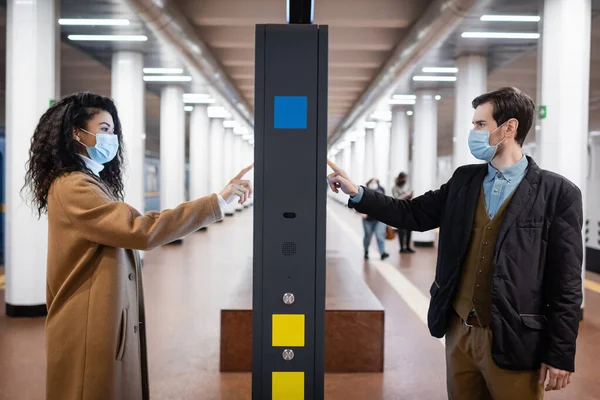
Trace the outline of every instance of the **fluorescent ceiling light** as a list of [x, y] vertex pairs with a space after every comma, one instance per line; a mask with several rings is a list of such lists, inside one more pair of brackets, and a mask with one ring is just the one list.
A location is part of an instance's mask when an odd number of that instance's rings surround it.
[[207, 114], [209, 118], [220, 118], [227, 119], [231, 117], [231, 115], [224, 107], [218, 106], [211, 106], [207, 107]]
[[441, 100], [441, 95], [437, 95], [434, 97], [436, 98], [434, 99], [438, 101]]
[[146, 41], [148, 40], [147, 36], [143, 35], [69, 35], [67, 39], [74, 41]]
[[183, 69], [179, 68], [143, 68], [143, 73], [148, 74], [163, 74], [167, 73], [174, 74], [179, 74], [183, 73]]
[[498, 32], [463, 32], [461, 36], [464, 38], [474, 38], [497, 39], [539, 39], [540, 35], [539, 33], [532, 33]]
[[215, 102], [215, 101], [211, 96], [210, 94], [204, 94], [198, 93], [200, 94], [190, 93], [184, 93], [183, 98], [183, 102], [185, 103], [200, 104], [211, 104]]
[[417, 100], [401, 99], [392, 99], [388, 101], [388, 104], [393, 105], [415, 105], [416, 101]]
[[239, 124], [234, 120], [224, 120], [223, 122], [223, 126], [226, 128], [234, 128]]
[[183, 96], [184, 100], [186, 98], [211, 98], [211, 95], [206, 93], [184, 93]]
[[59, 19], [59, 25], [84, 26], [120, 26], [129, 25], [130, 21], [126, 19]]
[[416, 95], [394, 95], [393, 94], [392, 99], [397, 100], [416, 100]]
[[162, 75], [158, 75], [156, 76], [145, 76], [144, 75], [143, 80], [147, 82], [188, 82], [192, 80], [192, 76], [174, 76]]
[[210, 98], [204, 98], [192, 99], [184, 98], [183, 101], [184, 103], [191, 104], [211, 104], [215, 103], [215, 100]]
[[458, 79], [454, 76], [414, 76], [413, 79], [414, 81], [435, 82], [453, 82], [457, 80]]
[[410, 110], [405, 113], [409, 116], [411, 116], [415, 113], [414, 112]]
[[233, 133], [237, 135], [247, 135], [249, 132], [247, 128], [239, 126], [235, 126], [233, 130]]
[[540, 22], [540, 16], [536, 16], [514, 15], [483, 15], [480, 19], [481, 21], [496, 22]]
[[454, 67], [424, 67], [423, 69], [422, 67], [422, 72], [427, 73], [456, 73], [458, 72], [458, 68]]
[[192, 106], [184, 106], [184, 111], [190, 112], [193, 111], [194, 107]]

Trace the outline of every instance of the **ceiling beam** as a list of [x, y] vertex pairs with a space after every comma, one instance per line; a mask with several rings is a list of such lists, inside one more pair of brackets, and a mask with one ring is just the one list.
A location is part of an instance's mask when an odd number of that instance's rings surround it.
[[[408, 28], [422, 12], [427, 2], [422, 0], [328, 0], [315, 2], [315, 24], [326, 24], [332, 27], [397, 28]], [[286, 23], [286, 2], [282, 0], [277, 1], [267, 0], [206, 0], [202, 1], [180, 1], [183, 14], [187, 16], [197, 26], [253, 26], [259, 21], [266, 24]]]

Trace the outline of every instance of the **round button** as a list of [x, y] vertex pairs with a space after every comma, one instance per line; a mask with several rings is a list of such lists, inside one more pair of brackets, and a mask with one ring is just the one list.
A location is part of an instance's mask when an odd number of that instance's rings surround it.
[[486, 241], [484, 243], [485, 246], [489, 245], [489, 243], [490, 242]]
[[485, 256], [483, 256], [482, 255], [481, 260], [485, 260]]
[[476, 288], [480, 288], [482, 286], [480, 284], [476, 284]]
[[480, 269], [477, 271], [479, 275], [481, 275], [483, 271]]
[[128, 278], [129, 278], [130, 281], [133, 281], [135, 279], [135, 275], [134, 273], [130, 273]]
[[284, 304], [289, 305], [293, 304], [295, 302], [295, 298], [294, 294], [290, 293], [285, 293], [283, 296], [283, 300]]
[[486, 229], [487, 231], [491, 231], [492, 229], [489, 225]]
[[480, 301], [478, 299], [474, 299], [473, 302], [475, 304], [479, 304]]
[[294, 354], [293, 350], [289, 349], [285, 349], [284, 351], [283, 349], [282, 355], [283, 359], [287, 361], [290, 361], [294, 359]]

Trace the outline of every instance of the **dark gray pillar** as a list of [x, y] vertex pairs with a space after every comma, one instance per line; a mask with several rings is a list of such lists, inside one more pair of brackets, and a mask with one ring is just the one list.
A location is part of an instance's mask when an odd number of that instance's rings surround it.
[[258, 25], [256, 29], [255, 159], [254, 258], [253, 298], [253, 400], [269, 399], [278, 400], [323, 399], [324, 380], [325, 263], [327, 102], [328, 30], [326, 26], [304, 25]]

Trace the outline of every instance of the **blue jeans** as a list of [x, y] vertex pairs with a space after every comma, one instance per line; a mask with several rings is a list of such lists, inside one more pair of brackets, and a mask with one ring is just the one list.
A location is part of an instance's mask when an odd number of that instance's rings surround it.
[[375, 235], [378, 247], [380, 254], [385, 254], [385, 224], [375, 220], [371, 220], [363, 219], [364, 235], [364, 247], [365, 253], [368, 253], [369, 246], [373, 235], [374, 233]]

